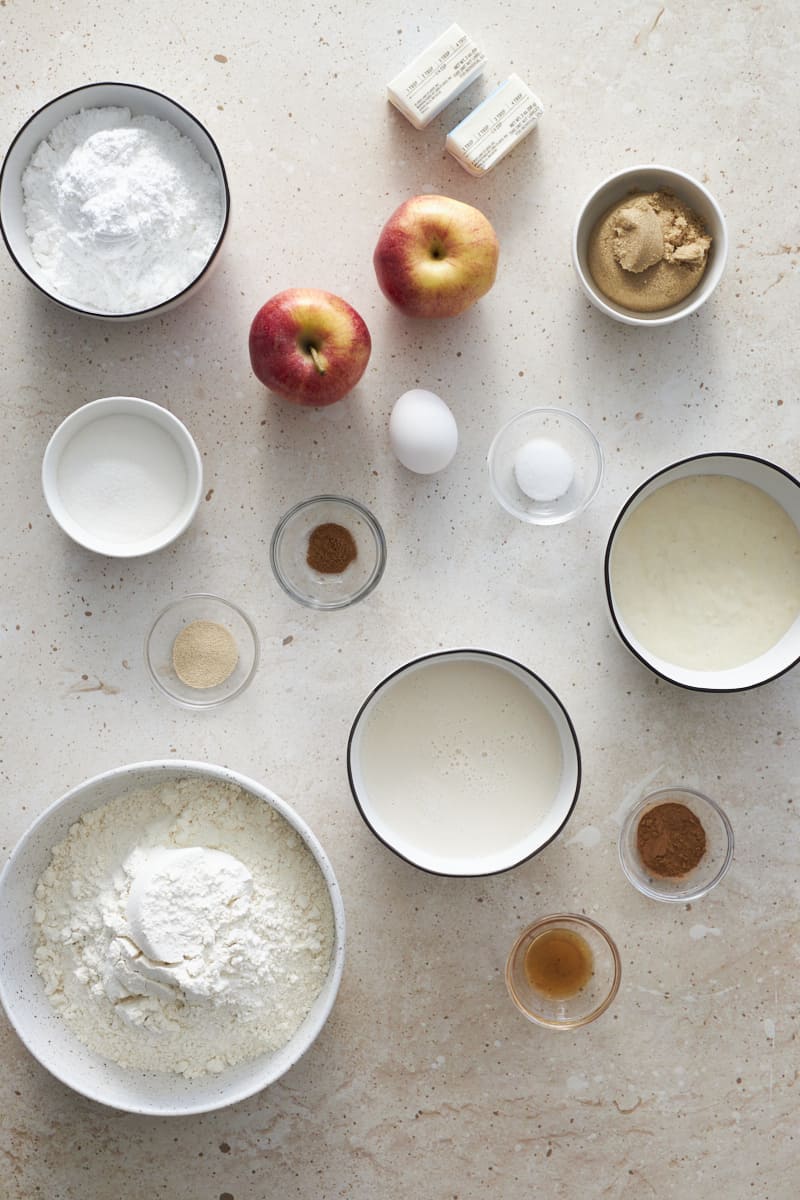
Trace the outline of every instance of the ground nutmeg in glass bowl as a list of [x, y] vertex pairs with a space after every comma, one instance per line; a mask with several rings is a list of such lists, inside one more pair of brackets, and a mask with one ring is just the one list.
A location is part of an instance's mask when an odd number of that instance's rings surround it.
[[675, 801], [665, 801], [646, 811], [639, 821], [636, 830], [636, 846], [643, 865], [654, 876], [662, 878], [680, 878], [688, 874], [699, 864], [706, 852], [707, 841], [704, 827], [694, 812], [685, 804]]
[[357, 557], [357, 546], [352, 534], [347, 528], [337, 523], [328, 522], [315, 526], [310, 532], [306, 557], [307, 564], [314, 570], [324, 574], [342, 574]]

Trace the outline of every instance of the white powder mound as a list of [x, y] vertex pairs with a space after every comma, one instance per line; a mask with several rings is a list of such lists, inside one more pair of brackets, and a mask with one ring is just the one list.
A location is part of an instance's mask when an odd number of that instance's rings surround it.
[[21, 178], [27, 232], [34, 257], [55, 292], [68, 301], [112, 314], [143, 310], [170, 299], [190, 284], [205, 267], [220, 233], [224, 214], [220, 181], [193, 144], [169, 122], [148, 115], [133, 117], [127, 108], [104, 107], [84, 110], [61, 121], [37, 148]]
[[[272, 807], [236, 786], [196, 777], [124, 796], [85, 815], [53, 850], [52, 861], [37, 884], [35, 918], [41, 931], [36, 960], [51, 1002], [85, 1046], [125, 1067], [196, 1077], [285, 1046], [306, 1015], [325, 982], [333, 948], [333, 913], [323, 874], [302, 839]], [[150, 958], [137, 943], [143, 920], [149, 933], [148, 951], [185, 942], [179, 963]], [[205, 875], [202, 889], [190, 886], [192, 857]], [[150, 885], [145, 908], [134, 885], [143, 873]], [[171, 930], [162, 918], [171, 904], [175, 915]], [[191, 905], [197, 901], [197, 924], [188, 921]]]

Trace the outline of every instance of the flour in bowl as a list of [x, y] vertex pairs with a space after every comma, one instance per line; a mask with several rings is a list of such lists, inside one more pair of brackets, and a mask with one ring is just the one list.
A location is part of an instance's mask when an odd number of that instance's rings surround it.
[[285, 1046], [306, 1016], [326, 980], [333, 948], [333, 912], [322, 871], [301, 838], [273, 807], [235, 785], [190, 777], [124, 796], [82, 816], [57, 847], [35, 890], [35, 919], [40, 931], [36, 962], [51, 1002], [85, 1046], [125, 1067], [195, 1076], [220, 1070]]

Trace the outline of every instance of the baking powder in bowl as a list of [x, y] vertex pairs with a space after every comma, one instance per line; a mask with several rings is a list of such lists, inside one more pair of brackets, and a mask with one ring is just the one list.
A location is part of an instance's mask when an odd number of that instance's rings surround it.
[[310, 850], [286, 820], [268, 804], [235, 785], [191, 777], [124, 796], [82, 816], [55, 850], [35, 890], [35, 919], [40, 931], [35, 960], [51, 1001], [84, 1045], [124, 1067], [196, 1077], [280, 1049], [288, 1042], [310, 1010], [328, 975], [333, 945], [333, 913], [324, 877]]

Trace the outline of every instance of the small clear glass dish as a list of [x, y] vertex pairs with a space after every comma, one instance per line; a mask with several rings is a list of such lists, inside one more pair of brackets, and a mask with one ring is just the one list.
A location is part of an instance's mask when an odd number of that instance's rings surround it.
[[[359, 601], [371, 593], [380, 581], [386, 562], [386, 542], [381, 526], [369, 510], [352, 498], [330, 495], [319, 495], [300, 502], [285, 514], [274, 531], [270, 548], [270, 560], [277, 582], [294, 600], [308, 607], [320, 610], [341, 609]], [[350, 533], [357, 548], [356, 557], [342, 572], [328, 573], [313, 569], [307, 561], [310, 535], [317, 527], [326, 524], [340, 525]]]
[[[734, 834], [729, 820], [717, 802], [702, 793], [682, 787], [671, 787], [657, 790], [638, 801], [627, 814], [620, 831], [618, 847], [621, 865], [628, 880], [644, 895], [655, 900], [671, 902], [689, 902], [704, 896], [721, 881], [731, 865], [734, 849]], [[703, 827], [706, 838], [706, 850], [698, 864], [688, 873], [679, 877], [664, 877], [652, 874], [643, 863], [637, 847], [637, 834], [639, 822], [646, 813], [657, 806], [669, 802], [683, 804], [693, 812]]]
[[[558, 1030], [571, 1030], [592, 1022], [606, 1011], [616, 996], [621, 981], [621, 962], [618, 950], [612, 938], [599, 923], [583, 915], [564, 913], [541, 918], [526, 928], [517, 939], [508, 957], [505, 975], [508, 991], [514, 1003], [528, 1020], [545, 1027]], [[531, 985], [526, 970], [526, 959], [529, 951], [536, 941], [544, 935], [560, 930], [579, 935], [586, 943], [591, 954], [591, 973], [585, 984], [570, 997], [551, 998]]]
[[[518, 519], [531, 524], [554, 525], [568, 521], [584, 511], [594, 498], [601, 484], [603, 472], [603, 456], [599, 442], [590, 428], [582, 419], [567, 411], [557, 408], [540, 407], [518, 414], [498, 431], [490, 447], [487, 460], [492, 491], [501, 506]], [[554, 500], [536, 500], [527, 496], [518, 485], [515, 470], [517, 455], [527, 443], [540, 439], [556, 443], [571, 459], [574, 466], [574, 476], [566, 492]]]
[[[147, 668], [156, 687], [172, 701], [185, 708], [197, 710], [213, 709], [239, 696], [250, 684], [257, 668], [259, 659], [259, 640], [255, 628], [247, 615], [233, 603], [212, 594], [199, 593], [187, 595], [170, 603], [156, 617], [146, 637], [144, 651]], [[173, 646], [178, 635], [186, 626], [195, 621], [213, 622], [226, 628], [235, 641], [238, 652], [238, 660], [231, 674], [222, 682], [211, 687], [190, 686], [177, 675], [173, 662]]]

